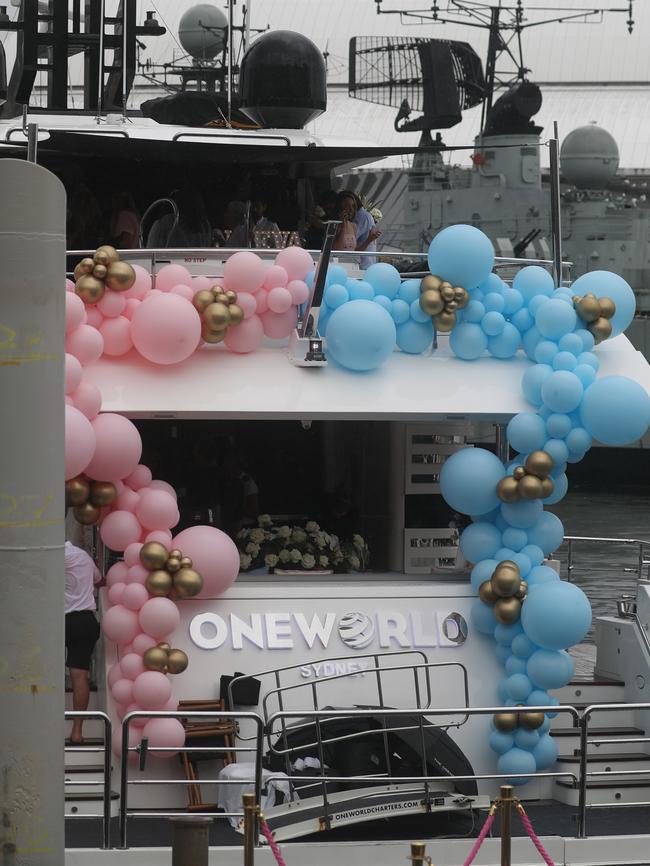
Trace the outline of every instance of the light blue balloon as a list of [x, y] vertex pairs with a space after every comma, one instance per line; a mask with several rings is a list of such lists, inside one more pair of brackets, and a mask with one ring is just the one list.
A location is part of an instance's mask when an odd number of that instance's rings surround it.
[[620, 376], [607, 376], [593, 383], [585, 392], [580, 411], [580, 416], [584, 427], [594, 438], [607, 445], [625, 445], [636, 441], [643, 437], [650, 424], [650, 397], [645, 389], [634, 380]]
[[490, 240], [485, 234], [475, 227], [460, 224], [447, 227], [436, 235], [429, 246], [428, 257], [429, 268], [432, 273], [455, 285], [469, 289], [477, 286], [487, 279], [494, 265], [494, 249]]
[[576, 427], [568, 433], [565, 439], [566, 444], [570, 451], [584, 453], [592, 446], [592, 436], [584, 427]]
[[480, 325], [464, 321], [459, 324], [452, 330], [450, 338], [450, 346], [453, 352], [459, 357], [464, 360], [475, 360], [482, 355], [487, 348], [488, 344], [488, 338]]
[[492, 292], [502, 293], [505, 285], [500, 276], [496, 272], [491, 272], [487, 277], [472, 293], [479, 292], [485, 294]]
[[372, 265], [366, 270], [364, 275], [367, 282], [372, 285], [377, 295], [385, 296], [391, 299], [396, 298], [401, 286], [401, 278], [399, 273], [395, 267], [385, 262], [379, 262]]
[[434, 333], [433, 330], [433, 325], [430, 319], [424, 323], [417, 322], [410, 319], [410, 320], [398, 325], [396, 333], [396, 339], [398, 347], [404, 352], [410, 354], [420, 354], [432, 345]]
[[579, 335], [575, 333], [567, 334], [561, 337], [558, 344], [561, 351], [566, 351], [570, 352], [577, 357], [583, 350], [583, 346], [582, 341]]
[[534, 351], [534, 359], [539, 363], [552, 365], [553, 360], [559, 351], [557, 345], [554, 341], [546, 339], [542, 339], [537, 345]]
[[555, 370], [561, 370], [574, 371], [577, 365], [577, 359], [572, 353], [565, 351], [559, 351], [552, 360], [552, 365]]
[[592, 352], [585, 351], [580, 353], [577, 357], [578, 364], [586, 364], [592, 367], [596, 371], [598, 371], [600, 366], [600, 362], [597, 356]]
[[491, 733], [489, 740], [489, 745], [492, 751], [500, 755], [512, 749], [514, 742], [514, 738], [512, 734], [496, 730]]
[[612, 337], [625, 331], [634, 317], [636, 309], [636, 300], [633, 290], [625, 280], [617, 274], [607, 271], [595, 271], [584, 274], [571, 285], [571, 293], [583, 296], [591, 292], [599, 298], [608, 297], [614, 302], [616, 309], [614, 315], [610, 320], [612, 327]]
[[531, 752], [539, 742], [540, 735], [537, 730], [528, 730], [524, 728], [519, 728], [514, 735], [514, 740], [517, 747]]
[[575, 670], [575, 665], [571, 656], [566, 651], [558, 650], [538, 649], [528, 658], [526, 669], [529, 678], [536, 687], [547, 690], [560, 688], [570, 682]]
[[518, 674], [526, 674], [527, 665], [526, 660], [520, 659], [513, 655], [510, 655], [505, 664], [505, 672], [508, 677]]
[[494, 619], [493, 608], [487, 605], [480, 600], [476, 600], [472, 606], [471, 611], [471, 621], [475, 628], [481, 633], [487, 635], [492, 636], [494, 628]]
[[325, 337], [327, 332], [328, 323], [331, 316], [332, 312], [325, 304], [322, 304], [320, 310], [318, 321], [318, 331], [321, 337]]
[[572, 411], [579, 406], [583, 396], [584, 390], [580, 379], [571, 372], [565, 371], [553, 371], [550, 376], [546, 377], [541, 387], [541, 394], [544, 404], [554, 412], [564, 413]]
[[497, 507], [493, 510], [482, 515], [470, 515], [472, 522], [486, 522], [495, 523], [495, 520], [499, 512]]
[[413, 320], [418, 323], [424, 323], [431, 322], [431, 316], [422, 310], [418, 296], [418, 299], [412, 301], [410, 305], [410, 315]]
[[553, 294], [553, 299], [557, 299], [568, 305], [573, 309], [573, 297], [568, 291], [564, 290], [562, 291], [558, 290]]
[[472, 570], [470, 576], [472, 588], [477, 592], [481, 584], [487, 580], [489, 580], [497, 566], [499, 564], [497, 560], [484, 560], [477, 563]]
[[463, 310], [464, 316], [464, 322], [469, 323], [480, 323], [486, 312], [485, 307], [481, 301], [471, 299]]
[[[545, 691], [535, 689], [526, 700], [526, 705], [531, 706], [543, 706], [550, 707], [559, 705], [559, 699], [546, 693]], [[545, 713], [550, 718], [555, 718], [558, 713], [550, 712]]]
[[490, 292], [484, 296], [483, 303], [487, 312], [498, 312], [500, 313], [504, 310], [505, 302], [502, 294], [495, 292]]
[[333, 310], [348, 302], [349, 300], [349, 295], [345, 286], [337, 283], [333, 283], [327, 287], [324, 292], [323, 299], [326, 305]]
[[313, 286], [313, 282], [315, 278], [315, 269], [311, 269], [307, 274], [305, 278], [305, 282], [310, 290]]
[[525, 784], [530, 780], [527, 778], [521, 778], [519, 774], [531, 774], [535, 773], [537, 769], [536, 760], [531, 752], [518, 748], [515, 746], [500, 756], [497, 762], [497, 773], [509, 776], [509, 781], [514, 787]]
[[507, 683], [508, 692], [511, 698], [517, 701], [524, 701], [533, 689], [533, 687], [527, 675], [523, 674], [514, 674], [508, 678]]
[[573, 332], [576, 326], [577, 317], [574, 309], [562, 300], [554, 297], [540, 307], [535, 316], [535, 323], [542, 336], [552, 340], [556, 340], [565, 335]]
[[536, 545], [531, 544], [527, 544], [520, 552], [527, 556], [531, 563], [532, 567], [536, 567], [542, 563], [544, 558], [544, 553], [542, 549]]
[[389, 313], [373, 301], [355, 300], [341, 306], [332, 313], [327, 326], [326, 354], [343, 367], [356, 371], [373, 371], [391, 356], [397, 339], [395, 325]]
[[506, 322], [505, 318], [501, 312], [493, 311], [488, 311], [481, 321], [481, 327], [487, 336], [495, 336], [501, 333], [505, 326]]
[[513, 315], [511, 319], [512, 324], [524, 335], [533, 325], [534, 321], [532, 316], [527, 308], [522, 308]]
[[539, 309], [549, 301], [548, 297], [541, 295], [537, 295], [529, 301], [528, 309], [534, 319]]
[[482, 448], [464, 448], [451, 455], [443, 464], [440, 474], [440, 489], [442, 495], [451, 508], [464, 514], [489, 512], [499, 504], [496, 488], [498, 483], [505, 475], [505, 468], [496, 455]]
[[[350, 300], [372, 300], [374, 297], [374, 288], [366, 281], [349, 279], [346, 284], [349, 294]], [[415, 283], [419, 281], [411, 281]]]
[[495, 519], [495, 524], [502, 532], [509, 527], [508, 523], [503, 517], [500, 512]]
[[552, 413], [546, 420], [546, 429], [550, 437], [558, 439], [561, 439], [568, 435], [573, 426], [572, 421], [568, 414], [560, 413]]
[[495, 357], [501, 359], [507, 359], [513, 357], [519, 348], [521, 341], [521, 335], [514, 325], [507, 321], [502, 331], [499, 335], [488, 338], [488, 351]]
[[567, 582], [557, 581], [539, 585], [528, 597], [522, 606], [521, 621], [526, 635], [535, 643], [545, 649], [563, 649], [579, 643], [585, 636], [591, 624], [592, 616], [591, 607], [586, 596], [578, 586]]
[[543, 339], [537, 328], [533, 325], [522, 335], [522, 345], [527, 356], [530, 360], [535, 361], [535, 350], [540, 341]]
[[537, 265], [523, 267], [515, 276], [512, 283], [513, 288], [519, 291], [522, 295], [525, 303], [529, 303], [532, 298], [537, 295], [551, 296], [555, 288], [553, 278], [550, 273]]
[[529, 453], [542, 447], [547, 438], [546, 425], [536, 412], [524, 412], [516, 415], [510, 420], [507, 426], [507, 438], [512, 448], [521, 454]]
[[554, 513], [545, 510], [541, 515], [538, 520], [528, 531], [529, 542], [541, 548], [545, 554], [550, 554], [559, 548], [562, 543], [564, 536], [564, 528], [560, 519]]
[[[506, 683], [505, 679], [501, 679], [497, 685], [497, 691], [498, 699], [501, 705], [505, 705], [505, 701], [508, 700], [507, 690]], [[492, 718], [490, 718], [490, 727], [492, 731], [495, 731], [496, 729]]]
[[527, 579], [529, 590], [536, 586], [546, 583], [560, 580], [558, 573], [551, 567], [542, 565], [538, 565], [531, 569]]
[[523, 633], [523, 629], [518, 621], [510, 624], [497, 623], [494, 630], [494, 638], [500, 643], [510, 646], [514, 638], [518, 635]]
[[348, 276], [346, 269], [340, 265], [330, 265], [327, 270], [325, 283], [326, 287], [333, 284], [340, 284], [345, 286], [347, 282]]
[[553, 460], [554, 468], [559, 465], [566, 463], [568, 455], [568, 448], [563, 439], [557, 439], [554, 438], [547, 440], [542, 449], [549, 454]]
[[[543, 515], [543, 506], [539, 500], [520, 500], [522, 501], [511, 503], [503, 503], [501, 506], [501, 513], [505, 520], [512, 526], [519, 529], [527, 529], [536, 525]], [[531, 535], [529, 531], [528, 538], [531, 543], [534, 543]]]
[[544, 505], [552, 505], [562, 500], [568, 491], [568, 478], [564, 472], [552, 479], [554, 487], [552, 494], [542, 500]]
[[538, 647], [528, 638], [526, 634], [522, 633], [514, 638], [511, 645], [511, 651], [514, 656], [521, 659], [527, 659]]
[[502, 562], [506, 560], [512, 561], [515, 553], [512, 549], [504, 547], [500, 547], [495, 553], [494, 557], [498, 562]]
[[510, 648], [507, 646], [501, 644], [497, 644], [495, 650], [495, 654], [499, 662], [504, 666], [510, 655]]
[[550, 366], [543, 364], [535, 364], [526, 370], [522, 378], [522, 388], [524, 396], [528, 402], [535, 406], [541, 406], [543, 401], [542, 394], [542, 387], [545, 381], [554, 373]]
[[528, 539], [527, 533], [523, 530], [512, 527], [504, 531], [502, 537], [503, 545], [517, 552], [521, 551], [527, 543]]
[[575, 333], [581, 340], [583, 346], [583, 350], [589, 352], [594, 348], [595, 343], [595, 339], [591, 333], [591, 332], [586, 329], [582, 328], [578, 328]]
[[532, 753], [536, 764], [537, 770], [541, 772], [551, 767], [556, 762], [558, 755], [558, 747], [554, 738], [547, 733], [542, 733], [538, 743], [534, 748]]
[[550, 474], [551, 478], [554, 480], [558, 477], [563, 473], [566, 472], [567, 466], [567, 462], [554, 462]]
[[381, 307], [390, 315], [392, 312], [392, 306], [391, 299], [384, 295], [376, 295], [372, 302]]
[[391, 313], [396, 325], [400, 325], [408, 321], [410, 314], [410, 307], [406, 302], [398, 298], [391, 301]]
[[460, 537], [460, 548], [466, 560], [470, 562], [477, 563], [485, 559], [490, 559], [501, 545], [501, 534], [494, 524], [478, 522], [471, 524], [464, 529]]
[[406, 302], [410, 305], [414, 300], [419, 300], [420, 294], [420, 285], [421, 281], [418, 279], [408, 279], [401, 283], [401, 285], [398, 291], [398, 297]]
[[504, 309], [503, 311], [506, 315], [511, 316], [520, 310], [523, 306], [524, 301], [521, 293], [515, 289], [507, 286], [505, 286], [503, 290], [504, 304]]
[[521, 553], [514, 553], [512, 557], [512, 561], [514, 561], [518, 567], [520, 571], [521, 577], [525, 579], [532, 568], [532, 564], [528, 557]]
[[572, 372], [580, 379], [584, 389], [586, 389], [597, 379], [597, 373], [591, 366], [584, 364], [577, 364]]

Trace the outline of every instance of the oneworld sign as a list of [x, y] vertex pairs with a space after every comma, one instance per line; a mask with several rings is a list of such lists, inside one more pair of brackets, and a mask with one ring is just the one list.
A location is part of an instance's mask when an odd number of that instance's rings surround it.
[[456, 612], [437, 612], [423, 613], [419, 611], [398, 612], [378, 611], [372, 614], [353, 611], [341, 615], [331, 612], [307, 615], [301, 612], [253, 613], [247, 616], [240, 616], [234, 613], [224, 616], [211, 612], [202, 613], [193, 617], [189, 626], [190, 639], [198, 647], [205, 650], [217, 650], [225, 645], [237, 650], [252, 647], [271, 650], [290, 650], [300, 647], [328, 649], [337, 640], [352, 650], [364, 650], [374, 645], [384, 649], [400, 649], [446, 647], [458, 647], [467, 640], [467, 624], [463, 616]]

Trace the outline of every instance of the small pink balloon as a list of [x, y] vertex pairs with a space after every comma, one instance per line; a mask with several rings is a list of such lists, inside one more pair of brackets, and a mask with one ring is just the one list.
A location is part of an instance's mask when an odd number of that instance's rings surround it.
[[124, 654], [121, 659], [120, 664], [123, 676], [128, 679], [134, 680], [144, 672], [145, 668], [143, 660], [139, 654], [134, 653]]
[[268, 297], [269, 293], [265, 289], [261, 289], [255, 296], [256, 304], [256, 311], [257, 315], [261, 315], [268, 310]]
[[112, 290], [107, 290], [104, 295], [97, 304], [97, 308], [105, 318], [113, 318], [121, 315], [126, 305], [126, 300], [123, 294]]
[[277, 287], [270, 290], [268, 294], [268, 308], [275, 313], [281, 314], [286, 312], [292, 305], [292, 297], [287, 288]]
[[265, 335], [273, 339], [287, 338], [295, 328], [297, 323], [297, 309], [293, 306], [283, 313], [275, 313], [270, 310], [261, 316]]
[[180, 516], [175, 498], [165, 491], [146, 489], [142, 491], [136, 511], [136, 515], [141, 525], [147, 530], [162, 529], [170, 529], [177, 524]]
[[74, 292], [75, 290], [75, 283], [71, 280], [68, 278], [66, 278], [66, 292]]
[[121, 582], [113, 582], [113, 583], [108, 590], [107, 595], [109, 600], [113, 605], [117, 605], [121, 604], [123, 593], [127, 583]]
[[86, 312], [84, 302], [74, 292], [67, 292], [65, 297], [66, 309], [65, 313], [66, 317], [66, 333], [70, 333], [86, 321]]
[[[107, 638], [115, 643], [124, 645], [130, 643], [133, 639], [140, 631], [137, 613], [119, 604], [109, 609], [103, 614], [102, 621], [102, 631]], [[126, 677], [126, 672], [122, 666], [122, 672]]]
[[[112, 736], [112, 752], [118, 759], [122, 759], [122, 726], [116, 726], [113, 731]], [[134, 727], [132, 722], [128, 729], [128, 748], [134, 748], [139, 745], [142, 737], [142, 728]], [[137, 752], [128, 752], [128, 763], [135, 764], [138, 760], [138, 756]]]
[[129, 567], [140, 564], [139, 554], [143, 544], [136, 542], [127, 547], [124, 552], [124, 563]]
[[172, 533], [168, 531], [159, 530], [155, 530], [148, 533], [145, 538], [145, 543], [155, 541], [162, 544], [169, 549], [171, 549], [172, 541]]
[[237, 294], [237, 303], [241, 308], [243, 310], [245, 319], [250, 318], [256, 312], [257, 306], [256, 297], [250, 293], [242, 292]]
[[64, 452], [65, 476], [66, 480], [73, 478], [85, 470], [92, 458], [96, 447], [96, 435], [91, 423], [82, 412], [73, 406], [65, 405], [65, 438]]
[[160, 640], [173, 632], [178, 626], [180, 622], [180, 614], [177, 605], [166, 597], [154, 597], [145, 603], [139, 614], [140, 625], [142, 630]]
[[138, 563], [129, 567], [126, 582], [128, 584], [138, 584], [144, 586], [148, 577], [149, 572], [143, 565]]
[[130, 475], [127, 476], [124, 480], [127, 485], [135, 491], [137, 491], [144, 487], [146, 487], [152, 482], [152, 474], [150, 468], [143, 464], [139, 464]]
[[201, 332], [201, 319], [198, 312], [188, 300], [175, 294], [148, 295], [134, 314], [131, 326], [131, 335], [135, 347], [142, 356], [153, 363], [165, 365], [178, 363], [189, 357], [199, 345]]
[[97, 415], [101, 409], [102, 399], [101, 393], [98, 387], [92, 383], [82, 381], [71, 396], [74, 404], [89, 420], [93, 420]]
[[115, 662], [110, 668], [107, 675], [107, 684], [110, 689], [114, 684], [116, 682], [123, 677], [120, 666], [119, 662]]
[[117, 497], [115, 501], [115, 508], [119, 510], [130, 511], [134, 515], [140, 498], [139, 494], [128, 487], [126, 487]]
[[296, 305], [301, 305], [309, 298], [309, 289], [306, 283], [301, 280], [293, 280], [288, 284], [287, 288], [291, 295], [292, 303]]
[[169, 758], [176, 755], [178, 749], [183, 747], [185, 743], [185, 730], [179, 719], [169, 718], [153, 718], [143, 728], [143, 737], [148, 738], [148, 747], [169, 749], [171, 751], [152, 751], [151, 755], [156, 758]]
[[73, 355], [66, 353], [65, 358], [64, 376], [65, 394], [70, 395], [75, 391], [82, 381], [83, 371], [81, 364], [77, 358]]
[[204, 276], [200, 275], [198, 276], [193, 276], [191, 286], [194, 293], [197, 293], [198, 291], [207, 290], [211, 288], [214, 282], [215, 281]]
[[149, 649], [157, 645], [157, 640], [148, 634], [142, 633], [134, 638], [132, 646], [133, 646], [133, 652], [141, 656], [143, 656], [147, 649]]
[[150, 489], [157, 489], [164, 490], [168, 492], [176, 498], [177, 496], [176, 492], [172, 485], [165, 481], [160, 479], [155, 479], [148, 485]]
[[130, 300], [143, 298], [146, 293], [152, 289], [152, 279], [149, 271], [139, 265], [133, 265], [136, 276], [133, 286], [127, 291], [123, 293], [123, 297], [128, 301]]
[[121, 561], [111, 566], [106, 575], [106, 584], [109, 588], [118, 582], [126, 583], [126, 579], [128, 571], [128, 568], [125, 562]]
[[243, 354], [251, 352], [258, 348], [262, 342], [264, 334], [264, 329], [260, 316], [254, 315], [247, 319], [243, 320], [240, 324], [235, 327], [228, 329], [224, 342], [228, 349], [234, 352]]
[[174, 537], [173, 544], [193, 561], [193, 567], [203, 576], [203, 588], [197, 598], [214, 598], [220, 596], [235, 580], [239, 572], [239, 553], [235, 544], [226, 533], [211, 526], [200, 525], [185, 529]]
[[131, 321], [126, 317], [121, 315], [114, 318], [105, 319], [99, 329], [104, 341], [104, 354], [111, 357], [118, 357], [123, 355], [130, 351], [133, 345], [131, 335]]
[[195, 292], [194, 287], [191, 288], [185, 285], [174, 286], [171, 290], [171, 294], [176, 294], [182, 297], [191, 302], [194, 296]]
[[139, 299], [129, 298], [126, 302], [124, 311], [123, 315], [131, 321], [135, 312], [139, 306], [141, 302]]
[[104, 413], [97, 416], [92, 423], [97, 442], [93, 458], [85, 473], [91, 478], [97, 480], [112, 481], [123, 478], [132, 473], [138, 464], [142, 453], [142, 442], [138, 430], [130, 420], [114, 413]]
[[156, 710], [163, 706], [171, 697], [171, 683], [165, 674], [155, 671], [145, 671], [135, 680], [133, 690], [134, 699], [142, 709]]
[[265, 289], [270, 290], [277, 287], [286, 287], [288, 283], [289, 279], [287, 272], [284, 268], [277, 265], [271, 265], [266, 271], [264, 276], [263, 285]]
[[129, 654], [133, 652], [133, 643], [131, 642], [123, 647], [123, 651], [125, 654]]
[[101, 524], [100, 535], [103, 541], [111, 550], [121, 552], [130, 544], [139, 541], [142, 529], [135, 515], [130, 512], [117, 510], [108, 514]]
[[129, 679], [123, 678], [118, 680], [111, 688], [111, 693], [113, 698], [118, 704], [127, 705], [131, 703], [133, 699], [133, 681]]
[[104, 318], [100, 311], [94, 306], [86, 306], [86, 320], [85, 324], [93, 327], [99, 329], [104, 320]]
[[[129, 722], [129, 729], [134, 728], [138, 729], [141, 736], [141, 729], [146, 725], [149, 720], [147, 717], [140, 717]], [[125, 715], [130, 713], [137, 712], [141, 709], [138, 704], [132, 703], [126, 708]]]
[[192, 278], [190, 272], [183, 266], [176, 264], [169, 264], [162, 267], [155, 276], [155, 288], [163, 292], [170, 292], [172, 288], [180, 284], [192, 286]]
[[240, 251], [230, 256], [224, 265], [224, 284], [228, 290], [254, 293], [261, 287], [265, 273], [265, 265], [256, 254], [249, 251]]
[[101, 334], [97, 329], [90, 324], [82, 324], [67, 336], [66, 345], [67, 351], [78, 359], [83, 367], [93, 363], [101, 357], [104, 347], [104, 342]]
[[135, 582], [127, 584], [122, 594], [121, 603], [130, 610], [139, 611], [149, 599], [149, 594], [144, 585]]
[[304, 280], [307, 275], [314, 267], [314, 263], [309, 253], [301, 247], [297, 246], [290, 246], [280, 251], [276, 257], [275, 264], [285, 269], [290, 280]]

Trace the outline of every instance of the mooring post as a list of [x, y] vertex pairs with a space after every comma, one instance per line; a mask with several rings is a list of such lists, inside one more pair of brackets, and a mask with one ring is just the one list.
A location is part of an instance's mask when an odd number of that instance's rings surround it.
[[172, 866], [208, 866], [209, 828], [212, 822], [212, 818], [198, 815], [185, 815], [170, 819], [173, 827], [172, 844]]
[[256, 829], [259, 813], [254, 793], [244, 793], [243, 798], [244, 824], [244, 866], [254, 866], [255, 849]]
[[513, 789], [511, 785], [503, 785], [500, 789], [500, 819], [501, 841], [501, 866], [511, 866], [511, 824], [513, 797]]

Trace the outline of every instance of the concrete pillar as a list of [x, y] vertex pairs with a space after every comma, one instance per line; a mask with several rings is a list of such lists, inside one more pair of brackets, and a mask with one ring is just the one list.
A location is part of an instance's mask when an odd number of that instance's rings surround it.
[[63, 782], [64, 752], [64, 464], [63, 460], [64, 412], [63, 363], [64, 358], [65, 192], [61, 182], [43, 167], [22, 160], [0, 159], [0, 382], [0, 400], [2, 424], [0, 455], [0, 758], [0, 861], [15, 866], [62, 866], [64, 859], [64, 805]]

